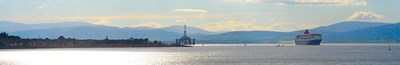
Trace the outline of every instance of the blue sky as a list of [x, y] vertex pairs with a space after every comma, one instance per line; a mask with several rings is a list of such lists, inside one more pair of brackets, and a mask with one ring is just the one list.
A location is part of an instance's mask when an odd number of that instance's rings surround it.
[[60, 22], [86, 22], [100, 25], [104, 25], [122, 27], [132, 27], [145, 26], [159, 28], [174, 25], [181, 25], [185, 24], [201, 28], [210, 31], [249, 31], [256, 30], [279, 31], [290, 31], [310, 28], [332, 24], [340, 22], [357, 20], [364, 21], [395, 23], [400, 21], [400, 7], [399, 9], [400, 0], [0, 0], [0, 20], [14, 21], [29, 24], [49, 23]]

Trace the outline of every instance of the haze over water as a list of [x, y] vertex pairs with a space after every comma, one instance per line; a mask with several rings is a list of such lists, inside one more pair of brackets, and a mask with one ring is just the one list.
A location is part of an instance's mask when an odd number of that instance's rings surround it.
[[273, 45], [254, 45], [250, 44], [245, 47], [238, 45], [206, 45], [205, 46], [185, 47], [150, 47], [128, 48], [66, 48], [44, 49], [17, 49], [1, 50], [0, 55], [0, 63], [7, 65], [7, 64], [14, 65], [255, 65], [259, 64], [264, 65], [321, 65], [344, 64], [348, 64], [352, 65], [357, 64], [364, 65], [362, 64], [381, 65], [395, 65], [400, 64], [400, 44], [391, 45], [391, 50], [389, 52], [387, 44], [324, 44], [320, 46], [301, 46], [287, 45], [283, 47], [276, 47]]

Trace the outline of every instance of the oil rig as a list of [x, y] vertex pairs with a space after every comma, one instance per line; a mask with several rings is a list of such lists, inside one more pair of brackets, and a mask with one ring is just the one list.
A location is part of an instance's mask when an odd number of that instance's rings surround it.
[[195, 45], [195, 39], [191, 39], [188, 35], [187, 37], [187, 32], [186, 28], [187, 30], [186, 25], [184, 25], [184, 32], [182, 37], [178, 39], [176, 39], [176, 44], [183, 45]]

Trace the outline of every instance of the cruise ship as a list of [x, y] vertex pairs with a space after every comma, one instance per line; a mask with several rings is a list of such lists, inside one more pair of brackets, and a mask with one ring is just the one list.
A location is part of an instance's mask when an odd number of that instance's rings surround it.
[[303, 34], [299, 35], [298, 34], [295, 40], [294, 39], [295, 45], [320, 45], [320, 44], [322, 40], [321, 36], [323, 35], [321, 34], [312, 34], [307, 30], [305, 30]]

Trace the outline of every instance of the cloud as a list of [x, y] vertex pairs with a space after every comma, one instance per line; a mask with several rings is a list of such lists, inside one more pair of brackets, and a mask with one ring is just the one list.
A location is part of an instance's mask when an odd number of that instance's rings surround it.
[[266, 30], [273, 31], [277, 31], [288, 32], [298, 30], [304, 29], [308, 29], [312, 28], [317, 27], [317, 26], [309, 24], [301, 24], [287, 23], [272, 23], [274, 24], [265, 27]]
[[13, 17], [1, 17], [0, 15], [0, 19], [7, 20], [19, 21], [23, 21], [26, 23], [48, 23], [54, 21], [88, 21], [91, 23], [97, 22], [98, 21], [102, 19], [104, 20], [104, 19], [112, 21], [117, 20], [174, 20], [177, 22], [193, 22], [206, 20], [215, 19], [219, 19], [228, 20], [237, 19], [245, 17], [258, 16], [263, 16], [267, 15], [276, 16], [282, 16], [285, 14], [273, 12], [251, 12], [247, 13], [241, 12], [232, 12], [230, 13], [215, 13], [211, 14], [203, 13], [184, 13], [164, 14], [133, 14], [119, 15], [99, 16], [68, 16], [50, 15], [28, 14], [29, 15], [21, 14], [17, 15]]
[[101, 25], [107, 25], [111, 24], [110, 20], [106, 19], [101, 19], [96, 22], [92, 24]]
[[202, 28], [208, 31], [218, 32], [223, 31], [243, 31], [258, 30], [263, 28], [259, 26], [256, 26], [253, 24], [245, 22], [233, 21], [228, 21], [226, 22], [210, 23], [197, 26], [197, 27]]
[[295, 0], [295, 3], [298, 4], [315, 5], [367, 5], [367, 1], [363, 0]]
[[[123, 19], [130, 20], [141, 20], [152, 19], [150, 20], [157, 19], [183, 19], [181, 18], [186, 19], [195, 19], [199, 17], [192, 16], [188, 16], [174, 15], [119, 15], [117, 16], [81, 16], [65, 17], [61, 16], [55, 17], [50, 17], [52, 18], [48, 17], [36, 18], [34, 19], [43, 20], [51, 19], [56, 20], [81, 20], [85, 21], [89, 20], [89, 21], [106, 20], [125, 20]], [[21, 17], [17, 19], [23, 19], [28, 18], [30, 17]]]
[[48, 5], [46, 4], [41, 4], [37, 6], [37, 9], [43, 9], [48, 7]]
[[176, 9], [172, 11], [175, 12], [183, 12], [196, 13], [207, 13], [207, 11], [203, 9], [194, 9], [187, 8], [183, 9]]
[[262, 0], [226, 0], [224, 1], [235, 2], [239, 2], [252, 3], [259, 3], [264, 1]]
[[[179, 15], [189, 17], [195, 17], [195, 19], [203, 19], [207, 18], [208, 15], [206, 15], [207, 13], [207, 11], [203, 9], [197, 9], [186, 8], [182, 9], [176, 9], [172, 11], [177, 13], [174, 15]], [[192, 20], [190, 19], [185, 18], [181, 18], [176, 20], [178, 22], [190, 22], [187, 20]]]
[[188, 22], [188, 20], [184, 19], [179, 19], [174, 21], [178, 22]]
[[367, 5], [368, 2], [365, 0], [224, 0], [230, 2], [235, 2], [252, 3], [273, 3], [281, 5], [338, 5], [345, 6], [356, 5], [360, 5], [362, 6]]
[[65, 19], [80, 20], [92, 20], [107, 19], [165, 19], [176, 18], [178, 17], [163, 15], [123, 15], [121, 16], [83, 16], [67, 17], [58, 17], [55, 19]]
[[352, 15], [347, 18], [347, 20], [367, 20], [380, 19], [384, 18], [384, 15], [377, 14], [372, 12], [368, 12], [356, 11], [358, 12], [354, 12]]
[[267, 24], [271, 24], [266, 26], [256, 25], [248, 22], [234, 21], [225, 21], [227, 22], [210, 23], [197, 26], [197, 27], [202, 28], [205, 30], [210, 31], [216, 32], [227, 31], [250, 31], [259, 30], [276, 31], [287, 32], [292, 31], [304, 29], [308, 29], [311, 28], [316, 27], [315, 25], [307, 24], [303, 24], [285, 23], [265, 23]]
[[158, 28], [165, 27], [165, 25], [160, 23], [154, 22], [148, 22], [144, 23], [141, 23], [136, 26], [140, 26], [149, 27]]

